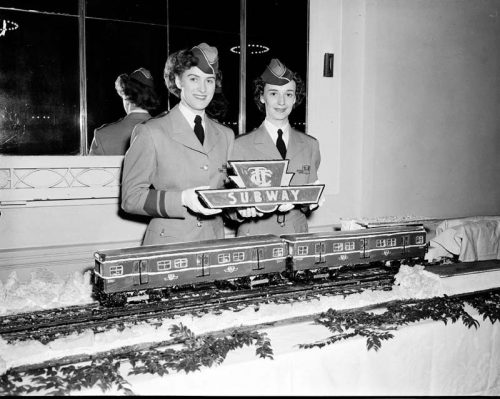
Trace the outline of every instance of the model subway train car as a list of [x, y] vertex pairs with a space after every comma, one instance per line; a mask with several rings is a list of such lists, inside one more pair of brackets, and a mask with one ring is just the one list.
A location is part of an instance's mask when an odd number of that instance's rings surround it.
[[98, 251], [95, 255], [95, 265], [94, 274], [97, 291], [104, 296], [120, 293], [136, 293], [154, 290], [245, 278], [258, 282], [266, 282], [270, 276], [285, 274], [292, 277], [306, 271], [312, 271], [337, 269], [347, 265], [355, 265], [416, 258], [423, 258], [427, 249], [425, 228], [420, 225], [382, 227], [348, 231], [339, 231], [319, 233], [306, 233], [277, 236], [271, 234], [194, 242], [187, 242]]

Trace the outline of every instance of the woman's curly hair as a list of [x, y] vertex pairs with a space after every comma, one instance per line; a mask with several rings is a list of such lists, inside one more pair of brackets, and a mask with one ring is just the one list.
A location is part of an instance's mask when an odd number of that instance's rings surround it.
[[115, 82], [115, 87], [118, 94], [123, 98], [127, 100], [136, 106], [144, 109], [149, 112], [154, 111], [160, 106], [160, 100], [154, 88], [143, 84], [135, 79], [131, 79], [129, 75], [125, 74], [120, 74]]
[[[175, 77], [177, 76], [181, 77], [184, 72], [192, 67], [197, 66], [199, 61], [198, 60], [190, 49], [183, 49], [171, 54], [167, 59], [164, 70], [164, 79], [168, 90], [177, 97], [180, 98], [180, 91], [175, 82]], [[216, 88], [221, 88], [222, 76], [220, 69], [215, 77], [216, 79]]]
[[[266, 84], [260, 76], [253, 81], [254, 91], [254, 101], [258, 108], [261, 112], [265, 113], [265, 105], [259, 100], [264, 93], [264, 88]], [[296, 100], [293, 108], [295, 108], [301, 104], [304, 99], [306, 95], [306, 90], [305, 83], [302, 79], [298, 73], [293, 73], [293, 80], [296, 84], [296, 92], [295, 90]]]

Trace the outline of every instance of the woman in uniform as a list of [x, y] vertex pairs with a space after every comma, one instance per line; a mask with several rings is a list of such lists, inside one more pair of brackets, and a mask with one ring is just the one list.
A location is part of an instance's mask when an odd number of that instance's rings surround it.
[[234, 143], [234, 134], [232, 130], [209, 118], [204, 110], [212, 100], [216, 87], [221, 85], [217, 49], [204, 42], [192, 48], [178, 51], [168, 57], [164, 72], [165, 83], [169, 91], [180, 98], [180, 102], [169, 111], [136, 126], [132, 136], [131, 146], [125, 156], [122, 181], [122, 208], [128, 212], [152, 217], [145, 234], [143, 245], [187, 241], [195, 241], [224, 237], [223, 223], [219, 209], [208, 209], [198, 200], [197, 189], [222, 188], [226, 176], [226, 164]]

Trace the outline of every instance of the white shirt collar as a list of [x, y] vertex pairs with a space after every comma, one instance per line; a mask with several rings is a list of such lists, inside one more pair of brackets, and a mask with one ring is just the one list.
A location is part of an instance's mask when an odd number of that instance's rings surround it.
[[266, 129], [271, 137], [272, 140], [275, 144], [278, 137], [278, 133], [277, 132], [279, 128], [283, 131], [283, 135], [282, 137], [284, 142], [287, 147], [288, 145], [289, 138], [290, 124], [288, 123], [282, 127], [277, 127], [270, 122], [266, 119], [265, 118], [264, 123]]
[[[179, 108], [181, 112], [188, 122], [191, 128], [194, 130], [194, 120], [197, 114], [190, 109], [181, 102], [179, 104]], [[203, 111], [204, 112], [200, 115], [202, 119], [202, 125], [205, 129], [205, 112]]]

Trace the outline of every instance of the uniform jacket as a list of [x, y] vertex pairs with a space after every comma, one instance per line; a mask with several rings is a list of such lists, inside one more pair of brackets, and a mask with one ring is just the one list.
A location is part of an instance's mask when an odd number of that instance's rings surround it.
[[226, 163], [234, 145], [234, 134], [232, 130], [210, 119], [205, 114], [205, 137], [203, 146], [199, 141], [177, 105], [170, 112], [151, 119], [136, 126], [132, 135], [131, 145], [124, 158], [121, 207], [127, 212], [153, 217], [146, 230], [143, 245], [187, 241], [194, 241], [225, 237], [221, 215], [205, 216], [193, 213], [181, 204], [181, 194], [184, 189], [201, 186], [209, 186], [213, 189], [222, 187], [226, 176]]
[[151, 118], [150, 113], [143, 113], [133, 112], [115, 122], [104, 125], [94, 130], [94, 135], [89, 154], [92, 155], [124, 155], [130, 144], [130, 138], [135, 125]]
[[[290, 127], [290, 132], [286, 157], [289, 161], [287, 172], [294, 173], [289, 185], [297, 185], [312, 184], [318, 179], [317, 174], [320, 162], [319, 142], [313, 137], [294, 129]], [[266, 214], [262, 217], [247, 219], [238, 227], [237, 236], [247, 235], [264, 234], [268, 233], [277, 235], [304, 232], [308, 231], [306, 215], [297, 207], [286, 213], [284, 223], [279, 223], [276, 213]], [[273, 160], [282, 159], [264, 124], [258, 128], [236, 139], [233, 152], [230, 158], [232, 160]]]

